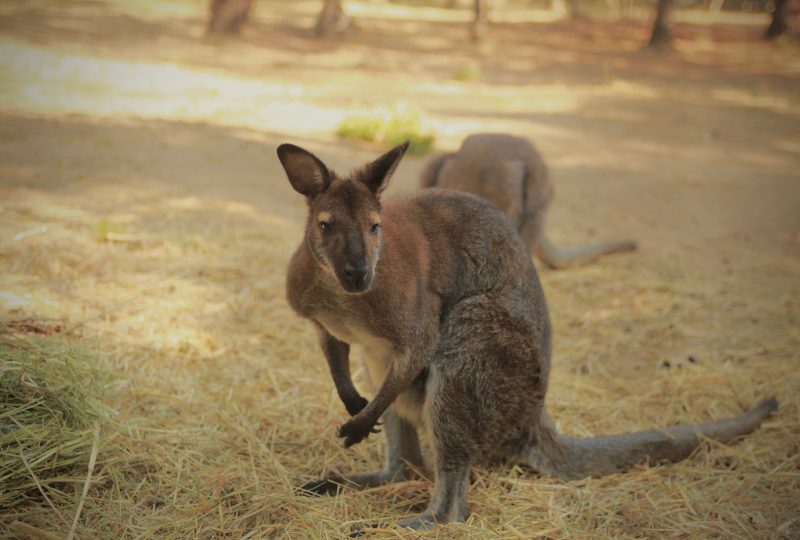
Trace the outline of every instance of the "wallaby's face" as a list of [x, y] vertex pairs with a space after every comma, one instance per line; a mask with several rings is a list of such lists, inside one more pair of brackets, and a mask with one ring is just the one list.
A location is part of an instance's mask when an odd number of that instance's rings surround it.
[[382, 243], [382, 234], [379, 197], [407, 147], [407, 143], [397, 147], [355, 172], [348, 179], [340, 179], [314, 155], [296, 146], [285, 144], [278, 147], [278, 155], [290, 181], [295, 190], [306, 196], [309, 207], [309, 216], [306, 229], [306, 243], [315, 259], [325, 271], [335, 275], [342, 288], [349, 293], [363, 293], [369, 290], [373, 282]]
[[380, 219], [380, 206], [378, 200], [363, 183], [350, 180], [334, 180], [329, 187], [314, 198], [310, 203], [309, 220], [306, 231], [306, 242], [317, 260], [328, 271], [334, 274], [345, 291], [353, 293], [366, 292], [371, 286], [380, 251], [382, 235]]

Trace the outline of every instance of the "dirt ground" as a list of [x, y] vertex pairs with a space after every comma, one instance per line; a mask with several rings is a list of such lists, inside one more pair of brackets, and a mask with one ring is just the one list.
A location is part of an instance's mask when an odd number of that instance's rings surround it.
[[[294, 495], [291, 487], [327, 472], [346, 472], [380, 464], [382, 445], [377, 436], [351, 450], [342, 450], [334, 428], [345, 420], [310, 327], [290, 312], [283, 295], [284, 268], [303, 231], [304, 201], [291, 190], [274, 152], [282, 141], [305, 146], [342, 173], [378, 154], [379, 147], [336, 139], [334, 129], [345, 116], [374, 107], [410, 102], [425, 111], [426, 127], [437, 133], [437, 150], [455, 149], [464, 136], [481, 130], [517, 133], [534, 139], [549, 164], [557, 188], [548, 228], [559, 243], [631, 237], [640, 241], [639, 251], [566, 272], [541, 271], [555, 330], [554, 372], [547, 404], [564, 432], [581, 437], [734, 415], [769, 394], [781, 399], [781, 410], [760, 431], [731, 447], [711, 445], [680, 466], [655, 467], [604, 479], [563, 484], [511, 467], [477, 467], [470, 490], [471, 520], [431, 534], [448, 538], [797, 537], [800, 533], [800, 324], [800, 48], [796, 42], [762, 43], [765, 18], [751, 15], [724, 25], [696, 18], [678, 25], [676, 51], [661, 57], [640, 50], [648, 35], [645, 21], [548, 21], [548, 13], [518, 10], [523, 23], [506, 14], [480, 46], [466, 41], [465, 12], [378, 2], [347, 2], [358, 27], [346, 37], [314, 42], [309, 33], [318, 1], [260, 1], [242, 39], [204, 39], [204, 1], [7, 1], [0, 4], [0, 302], [4, 319], [58, 319], [70, 337], [87, 345], [116, 377], [116, 424], [148, 464], [122, 486], [109, 487], [113, 464], [99, 471], [78, 530], [87, 538], [337, 537], [355, 526], [412, 514], [426, 500], [428, 484], [422, 480], [313, 502]], [[0, 518], [0, 528], [15, 518], [58, 533], [69, 530], [44, 507]], [[424, 158], [408, 156], [399, 168], [389, 192], [414, 189]], [[478, 68], [479, 78], [461, 83], [452, 76], [462, 67]], [[54, 492], [50, 497], [71, 516], [72, 502]], [[409, 533], [385, 529], [386, 538]]]

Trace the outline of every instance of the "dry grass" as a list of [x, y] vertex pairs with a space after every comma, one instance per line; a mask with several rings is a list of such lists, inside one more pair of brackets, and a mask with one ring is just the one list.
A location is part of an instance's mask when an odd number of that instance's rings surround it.
[[[435, 36], [410, 7], [400, 19], [368, 19], [353, 43], [322, 51], [288, 26], [295, 14], [266, 13], [242, 43], [213, 46], [200, 41], [202, 13], [194, 2], [162, 2], [85, 4], [7, 2], [4, 38], [0, 95], [8, 105], [0, 125], [0, 323], [0, 537], [21, 538], [338, 538], [363, 525], [387, 524], [424, 507], [431, 484], [424, 479], [321, 499], [296, 496], [293, 487], [326, 473], [346, 473], [380, 466], [383, 444], [377, 436], [347, 451], [333, 434], [345, 418], [310, 326], [290, 312], [284, 298], [285, 267], [300, 238], [305, 205], [286, 185], [273, 151], [286, 139], [308, 145], [342, 172], [372, 154], [336, 142], [333, 130], [353, 103], [392, 103], [410, 93], [439, 121], [436, 132], [450, 148], [468, 131], [509, 129], [537, 137], [559, 178], [553, 217], [555, 240], [573, 241], [630, 228], [642, 242], [642, 251], [567, 272], [542, 273], [553, 319], [556, 343], [549, 406], [562, 431], [576, 437], [728, 417], [773, 394], [782, 407], [761, 429], [729, 447], [710, 443], [685, 462], [566, 484], [508, 465], [476, 466], [470, 488], [471, 518], [426, 534], [435, 538], [800, 538], [800, 324], [796, 213], [788, 211], [795, 193], [798, 148], [789, 135], [798, 131], [795, 49], [766, 50], [744, 41], [716, 50], [706, 38], [680, 43], [693, 62], [653, 62], [628, 54], [642, 38], [633, 28], [618, 42], [553, 27], [535, 28], [542, 45], [530, 44], [531, 29], [497, 25], [496, 56], [463, 46], [464, 28], [444, 22]], [[466, 84], [451, 81], [453, 66], [480, 63], [482, 77]], [[394, 181], [409, 188], [422, 161], [408, 157]], [[418, 536], [389, 527], [373, 531], [375, 539]], [[259, 5], [298, 5], [310, 25], [316, 1]], [[752, 83], [747, 73], [780, 72]], [[410, 53], [419, 59], [416, 72], [406, 73]], [[362, 17], [374, 4], [355, 2]], [[613, 60], [596, 61], [605, 50]]]
[[[72, 211], [48, 224], [50, 232], [6, 245], [1, 258], [12, 267], [13, 290], [36, 291], [51, 301], [49, 316], [63, 314], [63, 323], [30, 321], [4, 333], [4, 385], [28, 381], [3, 425], [27, 402], [35, 405], [63, 390], [71, 401], [48, 404], [38, 413], [51, 418], [57, 408], [72, 420], [56, 423], [21, 417], [13, 443], [3, 445], [5, 462], [11, 458], [13, 482], [5, 483], [1, 524], [22, 535], [26, 526], [65, 536], [80, 500], [93, 441], [93, 422], [100, 426], [97, 462], [79, 520], [79, 538], [337, 538], [349, 530], [415, 512], [425, 504], [430, 483], [415, 481], [320, 500], [295, 496], [293, 486], [327, 472], [342, 473], [380, 465], [381, 443], [373, 440], [345, 452], [333, 432], [346, 417], [334, 394], [310, 328], [290, 313], [282, 298], [283, 270], [300, 231], [225, 212], [212, 225], [201, 207], [176, 211], [170, 201], [129, 209], [126, 230], [141, 239], [137, 244], [98, 240], [96, 224]], [[640, 269], [633, 258], [620, 258], [603, 265], [544, 276], [557, 332], [557, 354], [549, 406], [564, 431], [580, 436], [711, 419], [735, 414], [765, 395], [778, 394], [781, 411], [760, 430], [732, 447], [711, 444], [684, 463], [566, 484], [510, 466], [477, 467], [470, 490], [472, 516], [466, 524], [443, 527], [430, 536], [445, 538], [535, 537], [570, 538], [627, 537], [794, 537], [799, 529], [800, 460], [798, 456], [798, 374], [794, 371], [796, 331], [780, 326], [787, 310], [797, 310], [790, 293], [782, 304], [774, 302], [765, 283], [762, 302], [744, 301], [732, 280], [706, 280], [669, 266], [656, 271]], [[43, 215], [20, 198], [15, 218], [36, 227]], [[79, 318], [69, 311], [90, 296], [102, 316]], [[80, 261], [69, 292], [60, 287], [53, 269], [73, 268]], [[641, 357], [621, 379], [619, 356]], [[11, 314], [17, 319], [48, 310], [27, 305]], [[410, 536], [406, 532], [380, 528], [375, 537]], [[58, 457], [37, 468], [38, 455], [52, 456], [56, 448]], [[28, 339], [34, 329], [58, 332]], [[17, 456], [22, 448], [31, 471]]]

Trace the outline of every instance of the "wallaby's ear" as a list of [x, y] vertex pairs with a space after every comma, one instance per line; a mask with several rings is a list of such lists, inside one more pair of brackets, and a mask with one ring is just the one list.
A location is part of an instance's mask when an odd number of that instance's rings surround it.
[[322, 161], [313, 154], [297, 146], [290, 144], [281, 144], [276, 151], [292, 186], [296, 191], [308, 197], [313, 197], [328, 187], [331, 181], [331, 176], [329, 171]]
[[392, 149], [372, 162], [364, 166], [353, 174], [354, 178], [364, 183], [371, 190], [374, 195], [378, 196], [386, 187], [390, 178], [394, 172], [405, 153], [409, 145], [409, 140]]

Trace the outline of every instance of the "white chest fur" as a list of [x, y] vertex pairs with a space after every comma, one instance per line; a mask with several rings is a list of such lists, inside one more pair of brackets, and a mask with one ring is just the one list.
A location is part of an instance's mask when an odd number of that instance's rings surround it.
[[357, 345], [361, 347], [366, 364], [369, 381], [375, 391], [385, 378], [388, 369], [397, 353], [389, 340], [375, 336], [359, 325], [339, 319], [320, 317], [319, 321], [329, 333], [339, 340], [352, 345]]
[[[375, 393], [385, 379], [390, 366], [394, 363], [404, 361], [403, 357], [405, 353], [395, 348], [391, 341], [372, 334], [360, 325], [343, 320], [330, 317], [318, 317], [318, 320], [332, 336], [343, 342], [360, 347], [370, 386]], [[408, 396], [401, 394], [392, 406], [397, 413], [415, 423], [419, 423], [420, 415], [420, 404]]]

